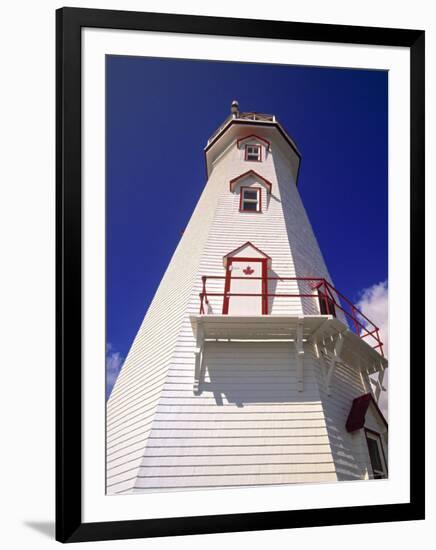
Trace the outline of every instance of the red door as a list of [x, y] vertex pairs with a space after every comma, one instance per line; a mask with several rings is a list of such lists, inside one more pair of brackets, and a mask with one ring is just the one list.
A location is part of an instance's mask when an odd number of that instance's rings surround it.
[[259, 258], [249, 258], [235, 257], [228, 259], [225, 283], [223, 306], [223, 314], [240, 315], [260, 315], [268, 313], [267, 282], [267, 259]]

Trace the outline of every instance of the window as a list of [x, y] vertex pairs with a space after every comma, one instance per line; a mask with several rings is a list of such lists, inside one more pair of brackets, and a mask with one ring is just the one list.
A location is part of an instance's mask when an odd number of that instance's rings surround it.
[[386, 463], [384, 457], [384, 453], [380, 434], [367, 429], [365, 429], [365, 433], [371, 465], [374, 479], [380, 479], [387, 478], [387, 468]]
[[240, 202], [240, 212], [261, 212], [261, 189], [259, 188], [241, 187]]
[[318, 296], [320, 311], [321, 315], [331, 315], [336, 317], [335, 304], [331, 297], [323, 290], [320, 288], [318, 288]]
[[261, 157], [261, 146], [259, 145], [246, 145], [245, 150], [245, 160], [250, 161], [256, 161], [260, 162], [262, 160]]

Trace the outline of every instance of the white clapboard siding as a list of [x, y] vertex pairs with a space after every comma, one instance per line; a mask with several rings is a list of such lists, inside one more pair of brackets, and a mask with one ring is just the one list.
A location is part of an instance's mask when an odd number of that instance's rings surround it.
[[[111, 453], [107, 453], [107, 476], [111, 475], [111, 471], [119, 471], [127, 461], [138, 470], [150, 430], [150, 416], [156, 409], [165, 380], [167, 370], [171, 362], [182, 325], [186, 317], [187, 307], [192, 295], [194, 281], [198, 274], [198, 266], [208, 233], [208, 228], [214, 217], [218, 199], [221, 194], [220, 181], [217, 179], [208, 183], [203, 192], [167, 269], [130, 350], [107, 404], [107, 435], [109, 440], [115, 433], [119, 439], [116, 446]], [[134, 485], [135, 475], [127, 475], [120, 474], [117, 478], [116, 492], [129, 491]], [[142, 435], [129, 440], [132, 422]], [[189, 341], [188, 352], [193, 350]], [[108, 484], [107, 493], [113, 492]], [[151, 392], [150, 381], [154, 385]]]
[[[235, 486], [255, 484], [292, 483], [311, 481], [327, 481], [335, 478], [335, 468], [330, 450], [328, 432], [317, 385], [310, 359], [305, 366], [305, 391], [301, 393], [297, 390], [294, 343], [216, 343], [210, 342], [205, 345], [204, 357], [205, 373], [199, 396], [192, 393], [193, 371], [190, 382], [190, 396], [166, 388], [174, 388], [171, 365], [162, 397], [167, 396], [158, 406], [142, 464], [135, 487], [144, 491], [150, 490], [207, 486]], [[179, 404], [179, 400], [191, 404], [193, 412], [186, 412], [183, 406], [174, 411], [169, 403]], [[228, 382], [232, 372], [238, 372], [233, 384]], [[221, 483], [213, 481], [218, 473]], [[193, 482], [194, 474], [201, 479]]]
[[208, 476], [195, 474], [190, 477], [176, 477], [172, 476], [164, 477], [142, 477], [139, 475], [137, 479], [134, 492], [143, 492], [154, 489], [191, 489], [197, 487], [207, 488], [242, 487], [246, 486], [277, 485], [299, 483], [316, 483], [330, 481], [337, 481], [336, 473], [327, 468], [320, 472], [298, 472], [290, 473], [286, 472], [263, 474], [250, 474], [244, 475], [236, 474], [212, 475]]
[[[387, 426], [381, 419], [373, 404], [370, 404], [365, 419], [365, 427], [369, 428], [369, 429], [379, 433], [381, 437], [381, 442], [383, 449], [384, 458], [387, 463], [388, 471], [389, 469], [388, 437]], [[368, 447], [366, 441], [365, 435], [362, 433], [362, 460], [366, 460], [369, 467], [370, 461]], [[368, 467], [370, 473], [369, 477], [371, 477], [371, 469]]]
[[[276, 464], [285, 465], [292, 464], [321, 463], [325, 462], [331, 465], [330, 454], [327, 450], [324, 456], [319, 453], [315, 455], [306, 453], [282, 453], [274, 455], [265, 454], [255, 455], [220, 455], [208, 457], [208, 465], [213, 466], [234, 466], [257, 465], [262, 466]], [[195, 455], [191, 456], [151, 456], [144, 460], [143, 465], [144, 468], [159, 467], [165, 467], [170, 468], [179, 467], [204, 466], [204, 457]]]
[[[210, 165], [208, 181], [139, 330], [110, 397], [107, 407], [107, 493], [119, 493], [210, 487], [225, 487], [331, 481], [337, 479], [338, 458], [332, 456], [332, 439], [337, 436], [324, 408], [326, 398], [319, 389], [324, 379], [317, 362], [310, 352], [304, 358], [304, 392], [299, 391], [294, 343], [205, 343], [203, 376], [199, 396], [193, 393], [195, 341], [189, 316], [199, 314], [202, 275], [224, 276], [223, 257], [248, 241], [272, 258], [269, 277], [321, 277], [331, 280], [296, 186], [299, 160], [275, 128], [255, 125], [249, 130], [271, 141], [271, 151], [263, 147], [263, 163], [245, 162], [242, 148], [224, 138]], [[318, 299], [269, 297], [268, 308], [271, 314], [319, 314]], [[240, 185], [261, 187], [262, 213], [239, 213]], [[269, 293], [307, 293], [307, 285], [295, 282], [278, 281], [269, 283]], [[258, 179], [249, 176], [230, 190], [229, 181], [252, 169], [272, 183], [271, 194]], [[224, 278], [206, 282], [208, 292], [224, 293]], [[222, 297], [209, 297], [209, 313], [222, 313]], [[331, 408], [334, 419], [341, 413]], [[341, 446], [334, 440], [335, 449]]]
[[354, 399], [367, 392], [359, 369], [355, 366], [338, 364], [334, 371], [330, 386], [330, 395], [327, 395], [325, 383], [320, 383], [320, 392], [326, 417], [326, 421], [333, 458], [335, 463], [338, 480], [366, 479], [370, 464], [369, 457], [363, 430], [359, 430], [350, 434], [346, 429], [346, 422]]
[[[273, 462], [275, 456], [300, 455], [311, 455], [316, 461], [319, 457], [330, 453], [329, 442], [311, 444], [307, 442], [297, 445], [295, 441], [290, 444], [283, 445], [277, 444], [268, 446], [266, 445], [253, 445], [243, 444], [229, 446], [213, 445], [203, 445], [199, 444], [195, 447], [177, 446], [177, 445], [162, 447], [156, 446], [149, 446], [147, 453], [147, 457], [143, 459], [145, 465], [149, 457], [162, 457], [162, 456], [179, 458], [191, 456], [208, 457], [207, 460], [212, 457], [219, 456], [233, 457], [231, 458], [236, 461], [241, 460], [248, 456], [256, 457], [260, 459], [264, 457], [271, 457], [271, 462]], [[205, 463], [204, 457], [202, 462]]]

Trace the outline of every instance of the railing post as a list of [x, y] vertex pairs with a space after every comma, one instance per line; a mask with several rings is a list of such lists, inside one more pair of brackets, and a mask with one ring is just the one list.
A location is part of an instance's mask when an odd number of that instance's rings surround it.
[[[269, 277], [266, 270], [262, 270], [262, 277], [254, 277], [262, 281], [261, 293], [230, 293], [230, 282], [229, 267], [227, 267], [226, 276], [208, 276], [212, 279], [224, 280], [224, 293], [211, 292], [212, 297], [223, 296], [223, 314], [228, 314], [228, 303], [231, 296], [261, 296], [262, 302], [262, 313], [268, 313], [269, 297], [283, 297], [290, 298], [299, 297], [318, 298], [318, 305], [321, 314], [336, 316], [336, 307], [345, 314], [347, 324], [353, 331], [353, 325], [356, 333], [361, 339], [371, 337], [376, 340], [376, 345], [371, 346], [375, 349], [379, 349], [380, 356], [385, 357], [383, 349], [383, 343], [380, 338], [380, 329], [347, 298], [337, 290], [324, 278], [313, 279], [308, 277], [294, 278]], [[310, 289], [318, 293], [310, 293], [305, 287], [302, 295], [297, 283], [300, 294], [286, 293], [281, 294], [274, 292], [270, 295], [269, 286], [269, 280], [288, 281], [305, 281], [305, 286], [310, 282]], [[205, 314], [205, 304], [209, 306], [207, 291], [207, 276], [202, 276], [202, 290], [199, 294], [200, 302], [200, 314]], [[344, 306], [340, 304], [339, 300], [343, 300]], [[238, 279], [246, 279], [242, 277], [234, 277]], [[316, 280], [316, 285], [312, 282]]]
[[[206, 282], [207, 278], [206, 276], [202, 276], [202, 286], [203, 284], [202, 292], [204, 296], [204, 300], [206, 304], [207, 306], [208, 304], [207, 294], [206, 287]], [[204, 306], [203, 308], [203, 314], [204, 312]]]
[[330, 315], [330, 306], [328, 298], [327, 289], [327, 284], [325, 278], [323, 281], [323, 290], [325, 302], [326, 306], [327, 314]]
[[377, 328], [376, 332], [377, 338], [377, 342], [379, 345], [380, 353], [382, 357], [384, 357], [383, 344], [380, 338], [379, 329]]
[[354, 324], [356, 332], [357, 335], [360, 336], [359, 326], [358, 325], [356, 317], [356, 310], [353, 304], [351, 307], [352, 315], [352, 317]]

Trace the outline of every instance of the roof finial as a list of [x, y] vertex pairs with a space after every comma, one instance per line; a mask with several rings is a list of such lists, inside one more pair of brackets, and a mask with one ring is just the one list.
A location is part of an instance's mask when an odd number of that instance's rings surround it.
[[231, 106], [231, 112], [234, 117], [238, 115], [239, 111], [239, 104], [237, 100], [233, 100]]

